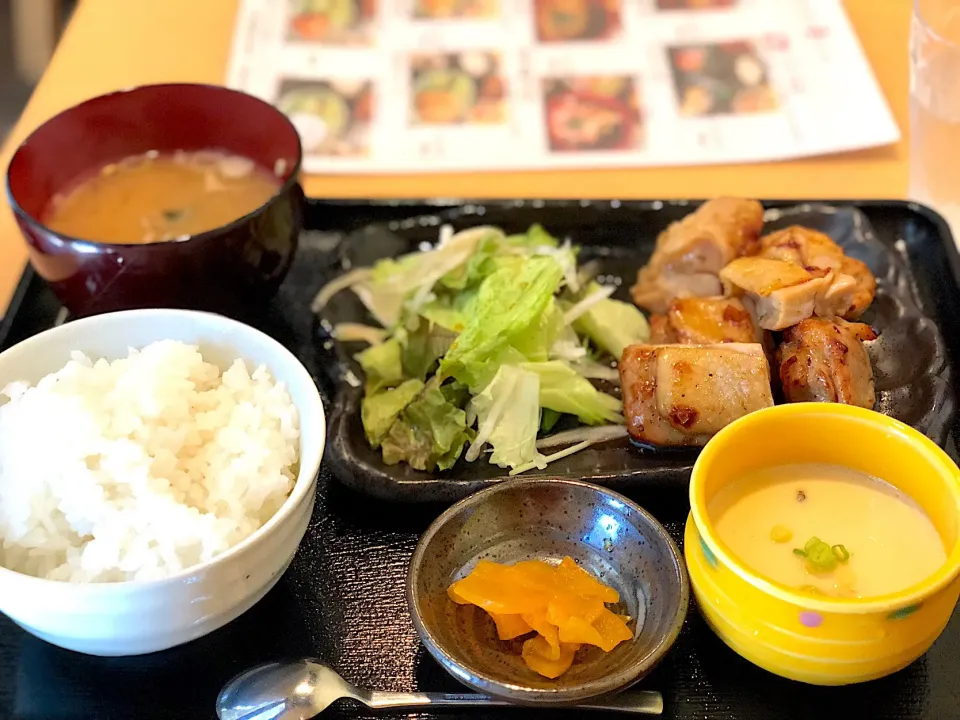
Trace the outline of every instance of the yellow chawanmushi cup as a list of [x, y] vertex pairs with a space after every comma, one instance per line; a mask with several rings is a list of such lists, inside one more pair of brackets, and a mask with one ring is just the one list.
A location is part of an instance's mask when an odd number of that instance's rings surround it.
[[[693, 469], [690, 487], [691, 510], [685, 529], [685, 556], [692, 588], [703, 616], [718, 636], [746, 660], [783, 677], [818, 685], [843, 685], [877, 679], [907, 666], [926, 652], [947, 625], [960, 592], [960, 468], [933, 442], [905, 424], [876, 412], [841, 404], [801, 403], [773, 407], [750, 414], [726, 427], [707, 443]], [[753, 470], [791, 463], [827, 463], [846, 467], [883, 479], [914, 499], [930, 517], [948, 552], [945, 564], [922, 582], [897, 593], [861, 599], [828, 599], [813, 597], [766, 579], [740, 562], [717, 536], [707, 509], [709, 501], [722, 486]]]

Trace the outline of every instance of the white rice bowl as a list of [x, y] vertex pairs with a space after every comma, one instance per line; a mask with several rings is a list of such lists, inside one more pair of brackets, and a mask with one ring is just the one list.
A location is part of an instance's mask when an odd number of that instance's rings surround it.
[[77, 351], [63, 368], [42, 378], [35, 386], [15, 381], [2, 390], [0, 413], [0, 565], [20, 573], [68, 582], [106, 582], [161, 579], [213, 558], [250, 536], [273, 516], [291, 493], [297, 476], [300, 438], [298, 412], [284, 384], [276, 382], [263, 365], [252, 370], [238, 359], [225, 371], [204, 359], [196, 346], [164, 339], [112, 362], [91, 359]]

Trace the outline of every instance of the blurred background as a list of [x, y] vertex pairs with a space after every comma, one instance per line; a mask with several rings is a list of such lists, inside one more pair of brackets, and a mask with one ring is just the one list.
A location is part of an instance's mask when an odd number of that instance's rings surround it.
[[18, 72], [14, 60], [13, 35], [12, 0], [0, 0], [0, 139], [4, 138], [12, 127], [28, 98], [31, 86]]
[[0, 0], [0, 142], [7, 135], [25, 106], [34, 85], [42, 73], [53, 51], [61, 30], [75, 3], [71, 0]]

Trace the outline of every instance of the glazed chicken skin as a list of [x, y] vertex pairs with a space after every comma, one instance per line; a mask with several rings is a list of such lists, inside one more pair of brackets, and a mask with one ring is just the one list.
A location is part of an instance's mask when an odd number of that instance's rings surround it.
[[628, 432], [638, 442], [660, 446], [702, 445], [727, 424], [751, 412], [773, 405], [768, 362], [760, 343], [730, 343], [719, 345], [636, 345], [626, 348], [619, 364], [624, 410]]
[[707, 297], [720, 295], [721, 285], [718, 276], [721, 269], [733, 259], [754, 254], [759, 250], [759, 238], [763, 224], [763, 208], [757, 201], [737, 198], [719, 198], [705, 203], [698, 209], [681, 220], [673, 223], [658, 237], [654, 251], [648, 263], [639, 271], [636, 284], [631, 288], [631, 293], [637, 305], [655, 313], [665, 313], [674, 299], [689, 297]]
[[759, 257], [789, 262], [802, 267], [813, 273], [820, 271], [828, 271], [833, 273], [829, 287], [822, 293], [817, 314], [823, 316], [839, 316], [849, 320], [854, 320], [860, 317], [873, 301], [876, 291], [876, 279], [864, 263], [848, 256], [828, 235], [811, 229], [798, 226], [793, 226], [760, 238]]
[[873, 409], [876, 401], [873, 373], [869, 357], [862, 343], [876, 339], [877, 335], [867, 324], [849, 322], [839, 317], [829, 318], [811, 317], [784, 331], [783, 342], [777, 349], [776, 358], [779, 376], [785, 399], [789, 402], [831, 402], [848, 404]]
[[673, 301], [665, 315], [650, 315], [651, 344], [694, 344], [751, 343], [760, 341], [760, 335], [751, 315], [737, 298], [682, 298]]

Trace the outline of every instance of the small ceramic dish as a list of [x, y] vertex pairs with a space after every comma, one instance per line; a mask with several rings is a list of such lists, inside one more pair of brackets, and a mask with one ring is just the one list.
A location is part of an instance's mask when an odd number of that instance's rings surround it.
[[[685, 554], [691, 582], [701, 613], [718, 636], [742, 657], [780, 676], [817, 685], [844, 685], [880, 678], [907, 666], [927, 651], [946, 626], [960, 594], [960, 470], [940, 448], [914, 429], [880, 413], [841, 404], [801, 403], [774, 407], [750, 414], [726, 427], [705, 446], [694, 467], [690, 487], [691, 512], [685, 528]], [[726, 484], [757, 468], [792, 463], [825, 463], [847, 467], [889, 482], [917, 502], [928, 516], [943, 540], [948, 559], [936, 572], [917, 585], [897, 593], [862, 599], [818, 598], [773, 582], [751, 571], [719, 540], [708, 512], [709, 500]]]
[[238, 357], [252, 366], [264, 364], [276, 380], [285, 384], [298, 411], [301, 433], [298, 476], [291, 494], [277, 512], [253, 534], [213, 559], [161, 580], [100, 583], [68, 583], [30, 576], [0, 567], [0, 611], [30, 633], [63, 648], [100, 656], [129, 656], [163, 650], [206, 635], [247, 611], [275, 585], [291, 562], [308, 525], [314, 505], [317, 477], [325, 442], [325, 421], [321, 397], [309, 373], [291, 352], [270, 337], [247, 325], [218, 315], [180, 310], [136, 310], [80, 319], [40, 333], [0, 353], [0, 388], [17, 379], [35, 383], [46, 374], [59, 370], [78, 349], [92, 358], [124, 358], [130, 346], [139, 348], [163, 339], [198, 345], [205, 359], [226, 369]]
[[[603, 488], [570, 479], [512, 480], [477, 493], [453, 505], [434, 522], [420, 540], [410, 563], [406, 593], [413, 621], [425, 647], [441, 665], [457, 679], [475, 689], [521, 704], [556, 704], [573, 703], [623, 690], [649, 673], [677, 639], [688, 608], [688, 581], [679, 551], [667, 532], [651, 515], [625, 497]], [[521, 641], [499, 641], [492, 621], [479, 607], [453, 604], [446, 592], [450, 584], [468, 574], [482, 558], [509, 565], [525, 559], [557, 560], [570, 555], [580, 566], [620, 593], [620, 607], [614, 610], [634, 617], [634, 638], [605, 653], [594, 647], [581, 648], [571, 669], [553, 681], [527, 669], [520, 655]]]
[[[93, 98], [56, 115], [33, 132], [14, 154], [7, 171], [7, 197], [27, 243], [32, 264], [73, 315], [146, 307], [172, 307], [207, 310], [232, 314], [260, 304], [277, 290], [292, 262], [302, 223], [302, 191], [297, 181], [302, 155], [298, 132], [282, 113], [264, 101], [227, 88], [196, 84], [149, 85]], [[114, 161], [152, 151], [164, 152], [218, 150], [248, 158], [275, 175], [280, 184], [277, 192], [258, 209], [221, 227], [179, 241], [126, 245], [92, 242], [57, 233], [42, 223], [51, 200]]]

